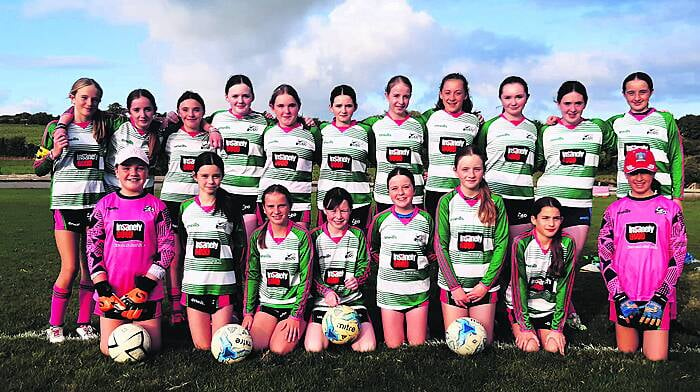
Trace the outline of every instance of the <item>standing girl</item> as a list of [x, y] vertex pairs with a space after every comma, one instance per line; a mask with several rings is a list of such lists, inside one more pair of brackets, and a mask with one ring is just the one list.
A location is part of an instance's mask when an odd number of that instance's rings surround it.
[[94, 306], [93, 296], [94, 288], [89, 276], [85, 255], [85, 232], [93, 207], [104, 194], [103, 176], [104, 162], [104, 144], [106, 131], [110, 126], [110, 121], [98, 107], [102, 94], [102, 89], [94, 79], [82, 78], [76, 81], [71, 88], [69, 95], [75, 114], [75, 121], [69, 125], [52, 122], [47, 125], [46, 136], [34, 165], [36, 174], [40, 176], [52, 173], [50, 208], [53, 212], [55, 240], [61, 260], [61, 269], [53, 287], [51, 306], [50, 327], [46, 330], [48, 339], [52, 343], [59, 343], [65, 341], [63, 328], [68, 302], [79, 267], [80, 273], [78, 327], [76, 331], [81, 339], [90, 339], [97, 338], [97, 333], [90, 324], [90, 319]]
[[184, 251], [184, 273], [182, 283], [182, 305], [187, 306], [187, 317], [194, 345], [197, 349], [206, 350], [210, 348], [212, 334], [224, 325], [231, 323], [234, 312], [234, 296], [236, 289], [236, 264], [242, 262], [246, 238], [241, 212], [231, 200], [233, 196], [220, 187], [224, 176], [224, 162], [215, 152], [204, 152], [195, 158], [193, 176], [199, 188], [198, 195], [182, 203], [180, 211], [179, 237]]
[[424, 189], [424, 166], [426, 152], [425, 144], [427, 131], [422, 116], [412, 117], [408, 112], [408, 107], [412, 91], [411, 81], [405, 76], [398, 75], [391, 78], [387, 84], [385, 94], [389, 107], [386, 114], [367, 118], [363, 122], [371, 127], [376, 140], [376, 157], [377, 167], [374, 188], [374, 199], [377, 205], [376, 210], [381, 212], [390, 207], [392, 202], [387, 187], [387, 174], [397, 167], [407, 168], [413, 175], [415, 187], [414, 191], [415, 195], [413, 202], [417, 205], [423, 205]]
[[502, 198], [496, 194], [492, 194], [484, 178], [484, 158], [474, 146], [468, 146], [458, 150], [454, 160], [454, 172], [460, 182], [458, 188], [440, 198], [436, 214], [437, 218], [435, 241], [434, 245], [439, 267], [438, 282], [445, 329], [456, 319], [462, 317], [472, 317], [479, 321], [486, 330], [488, 343], [492, 343], [497, 294], [499, 289], [498, 278], [506, 252], [508, 237], [508, 221]]
[[413, 197], [415, 193], [414, 174], [406, 168], [396, 167], [387, 174], [387, 191], [394, 205], [375, 216], [369, 228], [369, 247], [371, 258], [379, 264], [377, 280], [377, 304], [380, 308], [385, 342], [389, 348], [398, 348], [407, 338], [409, 345], [419, 345], [425, 343], [427, 332], [428, 304], [430, 285], [429, 262], [435, 260], [432, 245], [433, 221], [428, 213], [419, 209], [413, 205]]
[[598, 249], [602, 266], [601, 271], [609, 292], [610, 310], [610, 320], [615, 322], [617, 348], [623, 352], [634, 352], [638, 350], [641, 336], [643, 353], [647, 359], [656, 361], [668, 359], [669, 332], [670, 320], [676, 318], [676, 284], [681, 274], [686, 254], [687, 238], [683, 215], [679, 206], [654, 190], [657, 168], [653, 153], [647, 149], [634, 149], [627, 153], [623, 167], [630, 189], [629, 195], [612, 203], [605, 211], [598, 241]]
[[[331, 91], [329, 107], [334, 116], [333, 120], [329, 123], [325, 122], [320, 124], [320, 131], [322, 143], [322, 154], [320, 166], [320, 176], [318, 182], [318, 207], [319, 211], [323, 210], [326, 192], [335, 187], [346, 189], [352, 196], [352, 210], [349, 224], [366, 230], [370, 214], [370, 207], [372, 199], [367, 168], [374, 159], [374, 137], [369, 126], [352, 120], [352, 116], [357, 108], [356, 93], [352, 87], [345, 85], [338, 85]], [[318, 213], [320, 224], [326, 221], [324, 214]]]
[[[298, 223], [305, 228], [309, 227], [311, 216], [312, 167], [320, 153], [320, 143], [318, 129], [314, 127], [308, 130], [299, 115], [301, 101], [297, 92], [292, 86], [284, 84], [279, 86], [274, 90], [269, 102], [269, 106], [275, 113], [278, 123], [269, 127], [264, 131], [263, 142], [266, 159], [264, 171], [259, 183], [259, 190], [267, 189], [270, 185], [282, 185], [291, 192], [290, 206], [293, 205], [290, 215], [291, 220]], [[262, 202], [262, 196], [259, 192], [258, 201]]]
[[290, 214], [292, 197], [287, 189], [280, 185], [271, 185], [262, 192], [263, 210], [268, 220], [252, 234], [249, 246], [244, 297], [244, 319], [242, 325], [250, 331], [254, 349], [263, 350], [269, 347], [272, 352], [282, 355], [289, 353], [294, 349], [303, 335], [307, 324], [306, 306], [311, 291], [313, 251], [309, 233], [302, 227], [291, 221]]
[[471, 112], [473, 107], [466, 78], [461, 73], [450, 73], [443, 78], [439, 89], [439, 95], [436, 107], [425, 112], [422, 117], [426, 122], [427, 133], [428, 157], [429, 163], [425, 188], [425, 208], [434, 218], [438, 201], [443, 195], [452, 191], [459, 185], [459, 180], [455, 177], [453, 166], [455, 153], [461, 148], [471, 145], [479, 132], [479, 118]]
[[263, 132], [268, 124], [267, 120], [262, 114], [252, 111], [251, 105], [255, 97], [252, 83], [246, 75], [234, 75], [229, 78], [225, 87], [225, 97], [230, 105], [229, 109], [215, 112], [211, 124], [221, 133], [223, 140], [223, 146], [220, 153], [224, 163], [225, 171], [221, 186], [225, 190], [235, 196], [239, 200], [241, 211], [248, 235], [252, 233], [256, 227], [257, 222], [256, 209], [259, 182], [264, 170], [265, 158], [263, 148]]
[[626, 153], [635, 148], [643, 148], [650, 149], [654, 155], [657, 165], [657, 171], [655, 178], [661, 185], [659, 193], [674, 200], [680, 207], [683, 198], [684, 178], [683, 151], [680, 132], [672, 114], [665, 112], [660, 112], [650, 106], [649, 102], [654, 90], [653, 82], [650, 76], [643, 72], [634, 72], [626, 77], [622, 84], [622, 93], [626, 100], [630, 109], [627, 113], [614, 116], [608, 120], [617, 136], [617, 153], [618, 157], [617, 170], [617, 194], [618, 198], [626, 197], [630, 189], [623, 168], [623, 164]]
[[[186, 91], [178, 100], [177, 105], [180, 122], [168, 128], [164, 137], [163, 149], [168, 158], [168, 171], [163, 182], [160, 197], [165, 203], [174, 222], [180, 222], [180, 203], [198, 194], [200, 189], [193, 175], [196, 158], [203, 152], [212, 150], [209, 141], [209, 134], [203, 130], [203, 118], [205, 110], [204, 102], [200, 95], [194, 92]], [[182, 253], [178, 249], [178, 256], [171, 266], [168, 277], [168, 283], [170, 288], [169, 297], [173, 310], [171, 317], [171, 324], [180, 324], [184, 322], [184, 317], [181, 305]], [[175, 228], [179, 230], [178, 223], [174, 223]]]
[[537, 127], [522, 114], [529, 97], [528, 84], [519, 76], [510, 76], [503, 80], [499, 88], [499, 95], [503, 108], [502, 114], [484, 123], [478, 136], [477, 144], [487, 157], [485, 178], [491, 191], [501, 196], [508, 216], [510, 239], [532, 228], [530, 221], [530, 212], [534, 197], [533, 176], [536, 152]]
[[145, 328], [150, 335], [152, 352], [161, 348], [161, 321], [163, 290], [162, 280], [175, 255], [175, 237], [168, 211], [164, 203], [144, 190], [149, 174], [149, 158], [138, 146], [129, 146], [120, 150], [114, 159], [116, 174], [121, 185], [121, 189], [102, 198], [95, 207], [87, 233], [88, 265], [99, 303], [94, 312], [100, 316], [100, 349], [103, 354], [108, 355], [108, 339], [113, 330], [119, 326], [131, 321]]
[[352, 214], [353, 201], [349, 192], [342, 188], [336, 187], [326, 192], [323, 202], [327, 223], [313, 230], [311, 234], [315, 247], [316, 260], [314, 264], [314, 278], [317, 295], [312, 313], [312, 318], [305, 337], [306, 351], [317, 352], [327, 349], [329, 342], [323, 333], [321, 324], [326, 311], [340, 304], [352, 307], [358, 314], [360, 322], [360, 331], [352, 346], [353, 350], [363, 352], [375, 350], [376, 342], [373, 327], [363, 300], [361, 289], [369, 277], [370, 269], [364, 234], [362, 230], [349, 224]]
[[532, 208], [531, 221], [535, 229], [520, 235], [514, 241], [511, 256], [511, 279], [505, 298], [508, 313], [517, 347], [525, 352], [534, 352], [542, 348], [549, 352], [564, 354], [566, 340], [563, 333], [575, 275], [574, 260], [575, 245], [572, 238], [562, 234], [561, 226], [562, 220], [560, 203], [555, 198], [545, 197], [537, 200]]

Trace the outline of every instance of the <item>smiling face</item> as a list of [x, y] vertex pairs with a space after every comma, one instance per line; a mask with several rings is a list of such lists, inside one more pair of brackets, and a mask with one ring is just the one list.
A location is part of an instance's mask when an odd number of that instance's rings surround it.
[[465, 155], [459, 159], [457, 166], [454, 169], [455, 174], [460, 181], [460, 186], [463, 193], [468, 196], [472, 196], [479, 191], [479, 187], [484, 175], [484, 163], [479, 155]]
[[542, 237], [552, 238], [558, 232], [563, 220], [560, 211], [556, 207], [544, 206], [536, 216], [531, 216], [531, 222], [535, 227], [536, 232]]
[[439, 97], [443, 104], [446, 112], [455, 114], [462, 111], [463, 102], [468, 98], [462, 81], [458, 79], [449, 79], [445, 81], [439, 95]]
[[220, 186], [223, 176], [223, 174], [217, 165], [202, 165], [193, 175], [194, 178], [198, 185], [200, 194], [207, 195], [214, 195]]
[[528, 97], [522, 84], [518, 83], [504, 84], [500, 98], [504, 113], [509, 119], [519, 119], [523, 117], [522, 113], [528, 99]]
[[562, 97], [561, 101], [558, 104], [564, 122], [570, 125], [578, 125], [582, 119], [582, 115], [586, 105], [583, 95], [577, 92], [570, 92]]
[[344, 200], [332, 210], [328, 209], [324, 210], [328, 224], [331, 227], [337, 231], [342, 231], [346, 229], [349, 225], [349, 221], [352, 210], [347, 200]]
[[225, 99], [229, 102], [232, 112], [239, 116], [243, 116], [248, 115], [251, 111], [251, 105], [254, 99], [253, 93], [248, 85], [241, 83], [230, 87]]
[[637, 79], [629, 81], [625, 84], [625, 90], [623, 94], [632, 112], [643, 113], [649, 108], [649, 101], [653, 92], [649, 87], [646, 81]]
[[404, 175], [396, 175], [389, 180], [388, 185], [389, 196], [399, 212], [413, 209], [413, 197], [415, 193], [415, 190], [410, 178]]
[[78, 122], [89, 121], [97, 110], [102, 97], [100, 90], [93, 85], [89, 85], [81, 88], [69, 96], [72, 104], [74, 107], [75, 121]]
[[155, 110], [153, 105], [149, 98], [143, 96], [133, 100], [129, 109], [130, 118], [131, 118], [133, 122], [139, 129], [144, 130], [150, 126], [154, 116]]
[[263, 209], [266, 216], [271, 223], [278, 226], [286, 226], [288, 223], [289, 217], [288, 217], [291, 207], [285, 195], [277, 192], [265, 194], [263, 202]]
[[119, 180], [122, 194], [129, 196], [138, 195], [142, 193], [144, 188], [145, 183], [148, 177], [148, 167], [146, 163], [137, 158], [132, 158], [127, 160], [123, 163], [116, 166], [116, 175]]
[[645, 170], [638, 170], [633, 172], [626, 175], [629, 184], [631, 188], [631, 192], [632, 196], [639, 197], [645, 197], [653, 194], [652, 187], [654, 176], [652, 172]]
[[339, 95], [334, 98], [333, 102], [330, 106], [330, 110], [333, 114], [335, 118], [337, 123], [349, 125], [352, 120], [352, 117], [356, 109], [355, 104], [351, 96], [346, 95]]
[[199, 131], [202, 119], [204, 115], [204, 109], [198, 101], [194, 99], [187, 99], [182, 101], [178, 107], [178, 113], [182, 120], [184, 125], [185, 129], [189, 131]]
[[389, 105], [388, 112], [394, 117], [399, 118], [403, 118], [407, 116], [407, 110], [411, 96], [411, 88], [407, 85], [397, 81], [385, 95]]
[[280, 94], [275, 99], [274, 103], [271, 107], [280, 124], [285, 127], [292, 127], [296, 122], [300, 108], [298, 103], [293, 96], [286, 94]]

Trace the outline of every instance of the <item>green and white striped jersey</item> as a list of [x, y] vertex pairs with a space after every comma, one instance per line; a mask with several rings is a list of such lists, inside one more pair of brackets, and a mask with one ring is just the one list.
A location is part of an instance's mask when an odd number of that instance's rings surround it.
[[570, 302], [575, 272], [574, 268], [575, 252], [574, 239], [563, 234], [561, 241], [563, 251], [564, 273], [562, 277], [551, 277], [547, 273], [551, 263], [551, 251], [542, 249], [536, 238], [534, 230], [522, 234], [514, 240], [512, 252], [511, 271], [511, 278], [505, 299], [506, 305], [512, 309], [521, 330], [533, 330], [531, 319], [546, 317], [552, 315], [551, 329], [560, 331], [564, 329], [566, 311]]
[[262, 194], [267, 187], [276, 184], [282, 185], [288, 189], [292, 197], [292, 211], [304, 211], [311, 210], [312, 169], [320, 150], [320, 142], [317, 128], [306, 129], [302, 123], [293, 128], [284, 128], [277, 124], [268, 127], [264, 132], [263, 138], [266, 157], [264, 172], [259, 183], [258, 202], [262, 202]]
[[[93, 208], [97, 202], [105, 193], [103, 180], [104, 168], [104, 149], [93, 137], [93, 123], [78, 123], [72, 122], [67, 127], [68, 147], [64, 148], [61, 154], [52, 161], [48, 160], [36, 170], [38, 175], [45, 175], [51, 170], [52, 174], [51, 183], [51, 196], [50, 209], [84, 209]], [[43, 146], [50, 150], [53, 146], [53, 135], [56, 123], [48, 124], [48, 137]]]
[[570, 128], [560, 123], [552, 126], [543, 126], [537, 141], [538, 145], [536, 161], [536, 167], [540, 168], [544, 167], [544, 174], [539, 178], [535, 192], [535, 199], [547, 196], [557, 198], [564, 207], [587, 208], [592, 207], [592, 190], [599, 163], [599, 158], [602, 151], [614, 151], [616, 140], [615, 135], [607, 123], [599, 119], [584, 120], [575, 127]]
[[627, 196], [630, 190], [628, 182], [624, 174], [623, 167], [625, 156], [628, 151], [638, 148], [650, 149], [655, 157], [657, 168], [655, 178], [662, 185], [659, 193], [670, 198], [683, 199], [684, 179], [683, 152], [680, 133], [672, 114], [658, 111], [652, 109], [647, 115], [637, 115], [629, 112], [612, 117], [608, 121], [617, 136], [617, 194], [618, 198]]
[[449, 192], [459, 185], [459, 181], [453, 171], [455, 154], [459, 148], [473, 144], [479, 130], [479, 120], [477, 116], [471, 113], [462, 112], [454, 115], [442, 110], [431, 109], [423, 113], [423, 118], [426, 123], [427, 132], [428, 160], [428, 176], [425, 189], [431, 191], [444, 193]]
[[414, 204], [423, 204], [424, 188], [423, 174], [424, 170], [424, 156], [426, 152], [427, 131], [422, 117], [409, 117], [405, 120], [397, 121], [386, 115], [368, 117], [363, 123], [371, 126], [376, 142], [376, 156], [377, 168], [375, 177], [374, 200], [378, 203], [388, 204], [392, 203], [388, 193], [387, 181], [388, 173], [397, 166], [407, 168], [414, 174], [415, 188]]
[[164, 201], [177, 202], [182, 202], [198, 194], [198, 186], [193, 177], [194, 165], [195, 159], [203, 152], [212, 150], [209, 143], [209, 134], [206, 132], [201, 132], [193, 136], [182, 129], [180, 129], [166, 137], [164, 148], [165, 152], [168, 157], [168, 171], [164, 179], [160, 195], [160, 199]]
[[[361, 289], [368, 277], [370, 271], [365, 238], [361, 229], [354, 227], [350, 227], [338, 238], [332, 237], [328, 231], [326, 223], [324, 225], [313, 230], [311, 234], [315, 248], [314, 277], [316, 292], [314, 303], [317, 308], [329, 307], [324, 297], [327, 292], [334, 291], [340, 298], [340, 304], [356, 306], [363, 305]], [[355, 277], [359, 284], [358, 290], [351, 290], [344, 286], [345, 279]]]
[[246, 116], [240, 117], [234, 114], [229, 110], [223, 110], [213, 113], [212, 126], [216, 128], [221, 134], [223, 141], [222, 149], [218, 151], [224, 162], [225, 174], [222, 183], [222, 188], [233, 194], [254, 196], [258, 194], [258, 185], [264, 170], [265, 160], [263, 148], [263, 133], [268, 124], [267, 119], [261, 114], [253, 112]]
[[377, 305], [381, 308], [395, 310], [408, 309], [419, 305], [428, 300], [430, 287], [429, 262], [435, 259], [432, 247], [433, 221], [427, 212], [416, 208], [411, 216], [407, 219], [399, 218], [392, 207], [375, 216], [369, 230], [369, 240], [372, 260], [379, 262], [377, 281]]
[[[118, 191], [121, 186], [115, 174], [115, 159], [118, 152], [129, 146], [135, 146], [145, 152], [148, 157], [149, 151], [149, 134], [138, 130], [129, 119], [122, 117], [117, 117], [118, 121], [115, 122], [107, 149], [105, 160], [105, 167], [104, 180], [107, 193]], [[151, 170], [144, 186], [146, 189], [154, 187], [155, 181], [155, 176]]]
[[497, 211], [496, 224], [483, 224], [477, 215], [482, 202], [478, 199], [470, 199], [465, 197], [459, 188], [440, 197], [436, 214], [436, 234], [434, 246], [439, 265], [438, 284], [444, 290], [452, 290], [460, 286], [467, 292], [481, 282], [492, 292], [498, 291], [500, 287], [497, 281], [506, 253], [508, 244], [508, 222], [503, 200], [498, 194], [491, 194]]
[[182, 283], [182, 292], [193, 295], [213, 295], [234, 294], [236, 281], [235, 270], [235, 264], [240, 258], [240, 253], [234, 251], [234, 245], [238, 250], [241, 246], [233, 243], [234, 229], [240, 230], [240, 224], [237, 229], [233, 222], [228, 222], [223, 211], [207, 211], [193, 198], [182, 203], [180, 209], [180, 224], [181, 240], [184, 244], [184, 271]]
[[[286, 309], [291, 309], [291, 316], [297, 318], [303, 317], [306, 304], [309, 298], [313, 276], [312, 266], [313, 250], [309, 234], [303, 227], [290, 223], [287, 236], [279, 242], [273, 237], [268, 224], [262, 226], [252, 233], [250, 240], [248, 259], [246, 270], [246, 281], [244, 297], [244, 314], [251, 314], [255, 312], [258, 305]], [[266, 247], [262, 249], [258, 247], [258, 239], [263, 235]]]
[[485, 178], [492, 192], [496, 193], [507, 199], [516, 199], [525, 200], [534, 198], [533, 177], [536, 153], [537, 128], [534, 123], [524, 118], [518, 122], [512, 122], [500, 115], [484, 123], [477, 139], [477, 144], [487, 157]]
[[321, 123], [320, 130], [322, 145], [322, 153], [320, 165], [320, 174], [318, 182], [318, 192], [317, 203], [319, 210], [323, 210], [323, 202], [326, 192], [335, 187], [340, 187], [346, 190], [351, 194], [354, 208], [370, 205], [372, 199], [367, 169], [374, 153], [374, 139], [369, 126], [359, 123], [353, 123], [349, 128], [340, 128], [333, 123]]

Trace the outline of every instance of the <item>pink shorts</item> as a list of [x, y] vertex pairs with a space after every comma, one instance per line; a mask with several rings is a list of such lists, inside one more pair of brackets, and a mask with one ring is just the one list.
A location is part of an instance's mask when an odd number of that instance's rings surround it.
[[[668, 303], [664, 310], [659, 330], [668, 331], [670, 327], [670, 323], [671, 319], [675, 319], [675, 303]], [[617, 321], [617, 316], [616, 309], [614, 301], [609, 301], [609, 321], [616, 323]], [[640, 306], [644, 306], [645, 301], [634, 301]], [[634, 327], [641, 330], [641, 327]]]

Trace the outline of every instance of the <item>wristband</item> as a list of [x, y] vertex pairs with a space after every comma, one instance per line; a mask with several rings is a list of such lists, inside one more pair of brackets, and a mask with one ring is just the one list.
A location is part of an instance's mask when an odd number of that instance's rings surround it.
[[135, 286], [139, 289], [149, 293], [154, 289], [157, 283], [157, 282], [144, 276], [138, 276], [136, 277], [135, 278]]
[[94, 284], [95, 289], [100, 297], [108, 297], [112, 296], [113, 292], [113, 290], [107, 280], [105, 280], [98, 283]]

